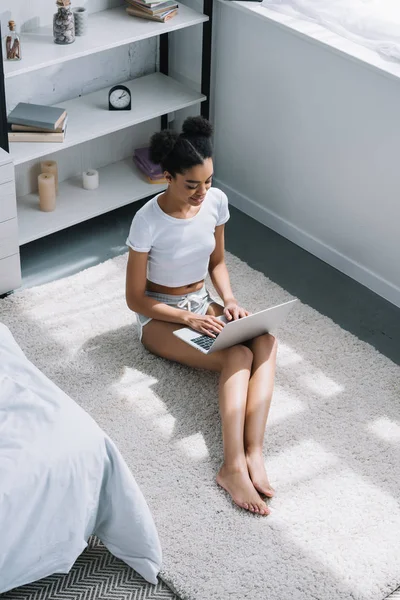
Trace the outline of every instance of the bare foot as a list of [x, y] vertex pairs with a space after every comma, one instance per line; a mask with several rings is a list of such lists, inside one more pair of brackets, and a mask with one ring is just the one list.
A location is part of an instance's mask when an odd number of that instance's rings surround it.
[[257, 452], [250, 454], [246, 454], [246, 457], [250, 478], [256, 490], [262, 494], [268, 497], [273, 497], [275, 492], [269, 482], [265, 468], [264, 459], [261, 452]]
[[269, 514], [270, 510], [261, 498], [255, 489], [250, 479], [248, 472], [243, 470], [230, 470], [223, 464], [218, 474], [216, 480], [219, 485], [229, 493], [233, 500], [238, 506], [251, 512], [265, 516]]

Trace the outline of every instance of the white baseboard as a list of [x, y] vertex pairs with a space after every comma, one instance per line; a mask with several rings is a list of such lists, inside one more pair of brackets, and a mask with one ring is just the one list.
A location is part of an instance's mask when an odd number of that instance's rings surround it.
[[276, 232], [355, 280], [395, 305], [400, 308], [400, 289], [383, 278], [327, 245], [322, 241], [315, 238], [256, 202], [238, 192], [218, 179], [214, 179], [214, 185], [222, 190], [228, 195], [229, 201], [233, 206]]

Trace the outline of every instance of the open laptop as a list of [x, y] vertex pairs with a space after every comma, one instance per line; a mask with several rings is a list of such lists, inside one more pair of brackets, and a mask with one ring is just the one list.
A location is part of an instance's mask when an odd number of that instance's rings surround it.
[[249, 340], [266, 333], [273, 333], [279, 325], [286, 318], [293, 306], [298, 301], [295, 299], [284, 303], [233, 321], [228, 321], [223, 317], [219, 317], [225, 324], [221, 332], [214, 338], [199, 333], [187, 327], [181, 328], [173, 332], [176, 336], [197, 349], [206, 354], [227, 348]]

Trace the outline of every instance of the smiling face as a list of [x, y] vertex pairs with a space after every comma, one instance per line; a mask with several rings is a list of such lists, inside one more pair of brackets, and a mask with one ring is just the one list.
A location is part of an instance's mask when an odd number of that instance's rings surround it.
[[191, 206], [200, 206], [204, 200], [207, 192], [210, 188], [212, 184], [213, 168], [213, 162], [211, 158], [206, 158], [203, 163], [185, 171], [185, 174], [177, 174], [173, 177], [166, 173], [169, 183], [169, 189], [176, 199], [183, 204], [188, 204]]

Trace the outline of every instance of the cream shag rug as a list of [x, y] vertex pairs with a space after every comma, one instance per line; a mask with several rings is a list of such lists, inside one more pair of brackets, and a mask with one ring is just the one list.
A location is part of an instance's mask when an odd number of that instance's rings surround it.
[[[124, 295], [125, 255], [71, 277], [16, 294], [0, 302], [0, 320], [8, 325], [30, 360], [81, 405], [116, 442], [146, 496], [156, 522], [164, 552], [163, 578], [186, 600], [382, 600], [400, 584], [400, 465], [399, 368], [372, 348], [309, 307], [299, 303], [281, 330], [276, 387], [266, 438], [267, 468], [278, 495], [270, 503], [273, 515], [263, 519], [235, 508], [224, 492], [213, 481], [221, 461], [222, 451], [217, 399], [217, 378], [212, 374], [193, 370], [151, 356], [139, 344], [132, 314], [125, 306]], [[253, 311], [287, 300], [292, 296], [235, 257], [227, 255], [234, 290], [243, 305]]]

